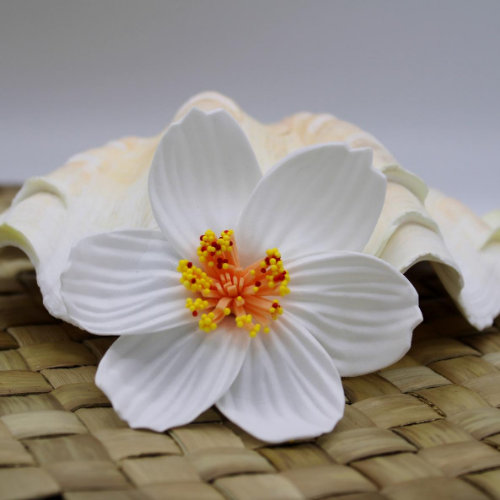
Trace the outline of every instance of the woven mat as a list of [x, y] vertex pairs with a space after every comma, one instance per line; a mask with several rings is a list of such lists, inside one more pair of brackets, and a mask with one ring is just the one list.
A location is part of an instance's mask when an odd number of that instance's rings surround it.
[[427, 263], [411, 269], [409, 276], [419, 291], [425, 322], [415, 331], [413, 348], [400, 362], [378, 373], [343, 380], [347, 403], [345, 416], [333, 432], [313, 441], [271, 446], [254, 439], [229, 422], [213, 408], [203, 414], [194, 423], [162, 434], [131, 429], [117, 417], [105, 395], [93, 383], [97, 364], [115, 338], [96, 337], [52, 318], [44, 309], [33, 271], [18, 272], [28, 264], [18, 252], [3, 250], [0, 256], [0, 499], [63, 498], [67, 500], [317, 500], [500, 499], [500, 361], [500, 331], [496, 326], [479, 334], [460, 315]]

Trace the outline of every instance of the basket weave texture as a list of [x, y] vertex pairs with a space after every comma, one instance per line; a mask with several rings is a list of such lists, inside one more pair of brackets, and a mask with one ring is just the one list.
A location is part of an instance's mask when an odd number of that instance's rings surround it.
[[[132, 429], [116, 415], [105, 395], [93, 384], [97, 363], [116, 338], [94, 336], [53, 318], [44, 309], [33, 271], [18, 272], [26, 266], [25, 258], [9, 249], [0, 251], [0, 500], [62, 498], [69, 500], [353, 500], [500, 499], [500, 367], [500, 330], [496, 327], [477, 333], [461, 316], [427, 263], [416, 266], [408, 274], [419, 292], [425, 321], [415, 332], [413, 348], [400, 362], [379, 372], [343, 380], [347, 405], [344, 417], [333, 432], [311, 441], [270, 446], [256, 440], [226, 420], [216, 409], [210, 409], [191, 424], [162, 434]], [[0, 207], [14, 193], [0, 190]]]

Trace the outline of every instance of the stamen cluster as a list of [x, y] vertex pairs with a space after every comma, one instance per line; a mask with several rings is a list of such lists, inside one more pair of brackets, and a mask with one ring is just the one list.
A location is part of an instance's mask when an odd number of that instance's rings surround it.
[[200, 329], [208, 333], [216, 329], [218, 324], [227, 316], [233, 315], [236, 323], [236, 327], [245, 329], [254, 338], [259, 332], [270, 333], [269, 323], [284, 312], [276, 296], [284, 296], [291, 292], [288, 287], [290, 276], [284, 267], [280, 253], [277, 248], [267, 249], [265, 257], [245, 269], [239, 266], [237, 247], [234, 238], [234, 230], [224, 230], [218, 238], [212, 230], [207, 230], [201, 237], [197, 253], [202, 267], [198, 267], [188, 260], [179, 261], [178, 271], [182, 274], [181, 282], [190, 291], [200, 293], [202, 297], [186, 299], [186, 307], [196, 318], [200, 311], [207, 310], [211, 312], [202, 314], [199, 323]]
[[190, 310], [192, 313], [192, 315], [196, 317], [198, 315], [198, 311], [205, 310], [208, 306], [208, 301], [204, 300], [200, 298], [196, 298], [194, 301], [190, 298], [189, 297], [186, 301], [186, 308]]
[[266, 251], [267, 256], [264, 260], [260, 262], [261, 272], [265, 274], [267, 279], [269, 288], [274, 288], [275, 286], [279, 286], [279, 291], [281, 296], [285, 296], [291, 292], [287, 286], [290, 280], [288, 273], [284, 268], [280, 253], [277, 248], [273, 248]]
[[180, 260], [177, 270], [182, 274], [180, 281], [188, 290], [195, 292], [201, 292], [203, 295], [206, 290], [209, 290], [213, 280], [201, 269], [197, 267], [191, 262], [187, 260]]
[[[207, 262], [207, 258], [211, 257], [220, 256], [225, 252], [231, 252], [233, 244], [231, 237], [234, 233], [233, 229], [222, 232], [220, 238], [217, 238], [215, 233], [211, 230], [207, 230], [205, 234], [200, 236], [200, 242], [197, 254], [200, 258], [200, 262], [203, 263]], [[223, 269], [224, 264], [228, 264], [228, 259], [218, 258], [216, 265], [213, 260], [209, 260], [208, 263], [209, 267], [216, 267], [219, 269]]]

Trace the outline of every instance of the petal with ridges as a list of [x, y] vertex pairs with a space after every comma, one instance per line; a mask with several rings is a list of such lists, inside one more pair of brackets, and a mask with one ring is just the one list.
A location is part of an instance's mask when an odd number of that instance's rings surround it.
[[154, 215], [158, 225], [183, 258], [194, 260], [200, 235], [208, 229], [214, 230], [218, 234], [225, 229], [234, 229], [239, 215], [250, 195], [261, 177], [260, 169], [251, 145], [238, 123], [225, 110], [217, 110], [207, 113], [194, 108], [179, 122], [171, 125], [161, 140], [152, 163], [149, 180], [149, 194]]
[[240, 257], [246, 265], [262, 256], [266, 249], [277, 247], [285, 257], [297, 257], [305, 254], [343, 250], [361, 251], [369, 240], [382, 209], [386, 188], [386, 178], [372, 167], [372, 152], [368, 149], [351, 150], [343, 144], [330, 143], [308, 147], [290, 155], [278, 163], [259, 183], [242, 213], [236, 234]]
[[210, 407], [226, 392], [239, 372], [247, 351], [250, 339], [248, 335], [233, 332], [223, 322], [216, 330], [207, 334], [191, 326], [184, 326], [165, 334], [158, 334], [120, 337], [107, 352], [99, 365], [95, 382], [109, 398], [118, 414], [134, 428], [145, 428], [160, 432], [172, 427], [188, 424]]
[[178, 257], [161, 232], [145, 230], [127, 230], [96, 235], [81, 240], [71, 251], [68, 267], [61, 277], [61, 292], [71, 321], [81, 327], [93, 333], [106, 335], [115, 334], [123, 335], [160, 332], [196, 321], [185, 307], [185, 302], [190, 293], [179, 282], [180, 274], [177, 270]]
[[264, 441], [276, 443], [294, 439], [311, 438], [332, 430], [343, 414], [344, 404], [344, 395], [339, 375], [331, 359], [320, 345], [300, 323], [293, 323], [283, 316], [274, 323], [270, 334], [258, 334], [251, 342], [246, 359], [238, 376], [229, 390], [217, 403], [218, 408], [232, 421], [252, 435]]
[[293, 260], [286, 264], [291, 277], [290, 294], [281, 301], [285, 312], [292, 315], [306, 327], [331, 356], [341, 376], [355, 376], [379, 370], [399, 360], [409, 350], [413, 329], [423, 320], [418, 304], [418, 293], [403, 275], [386, 263], [374, 257], [358, 253], [340, 252], [335, 254], [317, 254]]

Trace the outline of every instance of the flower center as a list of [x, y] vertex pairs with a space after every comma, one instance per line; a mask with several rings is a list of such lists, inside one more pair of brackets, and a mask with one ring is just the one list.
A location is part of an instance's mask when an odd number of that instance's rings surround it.
[[197, 252], [200, 262], [200, 268], [187, 260], [180, 260], [177, 270], [182, 274], [180, 282], [189, 290], [200, 295], [195, 298], [187, 298], [186, 306], [196, 318], [203, 310], [199, 322], [199, 328], [207, 333], [216, 329], [218, 324], [228, 316], [233, 316], [237, 327], [246, 330], [252, 338], [261, 330], [265, 333], [270, 332], [269, 324], [284, 312], [277, 297], [286, 295], [291, 292], [288, 287], [290, 277], [283, 264], [278, 248], [268, 249], [265, 257], [244, 269], [239, 265], [237, 248], [233, 230], [224, 230], [218, 238], [212, 230], [207, 230], [200, 238], [200, 243]]

